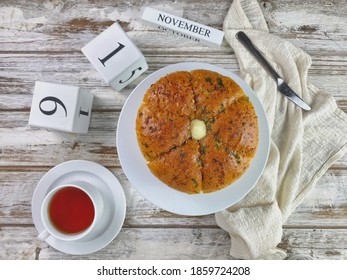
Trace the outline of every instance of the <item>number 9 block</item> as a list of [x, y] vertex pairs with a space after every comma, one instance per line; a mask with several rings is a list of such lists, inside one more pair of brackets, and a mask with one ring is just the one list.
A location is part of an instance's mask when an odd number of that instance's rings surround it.
[[96, 37], [81, 49], [83, 53], [104, 79], [112, 88], [118, 91], [122, 89], [138, 77], [148, 69], [148, 66], [144, 56], [123, 30], [118, 23], [114, 23], [108, 28]]
[[36, 81], [35, 86], [29, 120], [29, 125], [61, 131], [76, 133], [87, 133], [89, 126], [92, 108], [93, 96], [94, 95], [76, 86], [51, 83]]

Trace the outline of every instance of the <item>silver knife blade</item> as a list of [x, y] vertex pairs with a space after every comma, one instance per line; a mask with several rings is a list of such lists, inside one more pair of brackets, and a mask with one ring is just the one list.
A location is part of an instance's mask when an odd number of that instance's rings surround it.
[[262, 66], [271, 76], [276, 82], [278, 91], [287, 97], [288, 99], [301, 108], [305, 110], [311, 110], [311, 107], [304, 102], [288, 85], [279, 75], [257, 49], [248, 37], [244, 32], [241, 31], [236, 34], [236, 37], [242, 44], [256, 59]]
[[311, 107], [304, 102], [289, 86], [283, 79], [279, 79], [281, 80], [277, 80], [277, 89], [290, 100], [298, 106], [307, 111], [311, 110]]

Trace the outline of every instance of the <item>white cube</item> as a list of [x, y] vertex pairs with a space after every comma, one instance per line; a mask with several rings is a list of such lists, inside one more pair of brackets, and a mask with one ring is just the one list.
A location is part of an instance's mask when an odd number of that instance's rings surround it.
[[36, 81], [35, 86], [29, 120], [29, 125], [39, 127], [75, 133], [87, 133], [89, 126], [92, 108], [93, 98], [93, 94], [81, 89], [77, 86], [73, 86], [60, 84], [51, 83]]
[[122, 89], [138, 77], [148, 69], [148, 66], [144, 56], [123, 30], [118, 23], [115, 23], [100, 34], [81, 49], [81, 50], [87, 58], [102, 76], [107, 83], [114, 89], [118, 91]]

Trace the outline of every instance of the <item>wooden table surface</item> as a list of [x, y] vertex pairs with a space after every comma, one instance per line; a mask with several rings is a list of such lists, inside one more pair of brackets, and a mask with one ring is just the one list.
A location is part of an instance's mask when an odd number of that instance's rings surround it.
[[[232, 50], [224, 40], [221, 49], [207, 47], [190, 41], [184, 41], [144, 25], [141, 21], [142, 9], [147, 6], [156, 6], [163, 10], [172, 11], [188, 19], [220, 29], [231, 2], [226, 0], [202, 1], [194, 0], [162, 1], [110, 0], [93, 1], [45, 0], [1, 0], [0, 5], [0, 259], [229, 259], [230, 240], [228, 234], [217, 226], [213, 215], [198, 217], [179, 216], [162, 210], [141, 196], [128, 181], [123, 172], [118, 159], [115, 139], [117, 122], [121, 109], [129, 94], [140, 81], [156, 70], [173, 63], [192, 61], [215, 64], [238, 73], [238, 63]], [[108, 168], [121, 182], [127, 198], [127, 212], [125, 222], [119, 234], [107, 247], [93, 254], [82, 256], [67, 255], [56, 250], [38, 239], [31, 215], [31, 200], [36, 186], [42, 176], [55, 165], [73, 159], [82, 159], [96, 162]], [[347, 1], [333, 0], [304, 1], [300, 0], [259, 0], [271, 33], [286, 39], [310, 54], [313, 62], [309, 74], [310, 81], [335, 97], [340, 108], [347, 113], [347, 40]], [[298, 253], [307, 254], [317, 259], [347, 259], [347, 156], [346, 155], [328, 170], [311, 193], [284, 225], [284, 233], [279, 247], [287, 250], [289, 255]], [[28, 120], [34, 85], [37, 80], [82, 86], [95, 95], [89, 134], [77, 135], [28, 127]], [[122, 91], [117, 93], [108, 86], [80, 51], [83, 46], [115, 21], [121, 25], [145, 56], [149, 65], [147, 72]]]

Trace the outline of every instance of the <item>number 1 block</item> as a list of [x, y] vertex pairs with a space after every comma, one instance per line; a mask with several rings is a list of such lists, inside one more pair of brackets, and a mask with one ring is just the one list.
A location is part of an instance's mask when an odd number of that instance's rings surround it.
[[90, 93], [75, 86], [51, 83], [36, 81], [35, 86], [29, 120], [29, 125], [44, 128], [75, 133], [87, 133], [89, 126], [92, 108], [93, 98], [93, 94]]
[[122, 89], [138, 77], [149, 68], [144, 56], [123, 30], [118, 23], [115, 23], [100, 34], [86, 45], [81, 50], [91, 63], [103, 77], [106, 82], [114, 89], [118, 91]]

